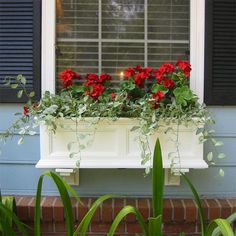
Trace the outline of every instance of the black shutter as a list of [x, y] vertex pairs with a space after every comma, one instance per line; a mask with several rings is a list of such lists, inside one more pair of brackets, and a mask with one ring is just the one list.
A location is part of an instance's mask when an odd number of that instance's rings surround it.
[[206, 104], [211, 105], [236, 105], [236, 0], [206, 0], [206, 14], [205, 47], [205, 90], [204, 95]]
[[41, 47], [40, 49], [41, 41], [41, 4], [40, 0], [0, 0], [0, 102], [24, 102], [25, 98], [18, 99], [16, 95], [17, 91], [5, 86], [4, 83], [5, 76], [14, 76], [21, 74], [25, 76], [27, 80], [27, 90], [36, 92], [36, 98], [40, 98], [40, 89], [41, 81], [40, 83], [41, 74], [40, 76], [41, 66]]

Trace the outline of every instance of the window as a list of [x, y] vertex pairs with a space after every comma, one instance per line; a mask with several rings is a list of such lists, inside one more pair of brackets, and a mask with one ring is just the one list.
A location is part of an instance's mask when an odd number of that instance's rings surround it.
[[41, 17], [41, 0], [0, 0], [0, 26], [1, 24], [0, 33], [0, 102], [23, 102], [24, 98], [18, 99], [14, 90], [4, 85], [5, 76], [12, 76], [14, 77], [19, 74], [23, 74], [27, 79], [27, 84], [26, 86], [28, 90], [35, 91], [38, 98], [40, 97], [41, 61], [40, 62], [41, 52], [40, 44], [41, 39], [40, 35]]
[[57, 69], [57, 73], [69, 67], [74, 69], [84, 74], [92, 72], [99, 73], [104, 71], [110, 74], [119, 81], [119, 73], [128, 67], [133, 67], [139, 64], [143, 66], [148, 66], [156, 68], [163, 63], [177, 60], [178, 58], [187, 59], [189, 50], [189, 26], [190, 4], [189, 0], [92, 0], [88, 1], [84, 0], [75, 1], [61, 0], [57, 2], [57, 58], [56, 63]]
[[187, 57], [188, 51], [190, 48], [190, 60], [193, 67], [191, 79], [191, 86], [202, 100], [203, 96], [204, 56], [204, 32], [205, 0], [92, 0], [88, 1], [84, 0], [75, 1], [71, 0], [42, 0], [42, 21], [43, 27], [42, 34], [42, 90], [56, 91], [55, 79], [59, 71], [67, 67], [71, 67], [83, 73], [98, 72], [104, 71], [112, 74], [117, 77], [124, 67], [140, 64], [144, 66], [151, 66], [156, 67], [166, 61]]

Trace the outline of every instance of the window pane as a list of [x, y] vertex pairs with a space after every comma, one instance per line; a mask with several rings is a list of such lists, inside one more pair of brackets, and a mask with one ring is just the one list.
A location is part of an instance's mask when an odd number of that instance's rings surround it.
[[106, 39], [144, 39], [144, 0], [102, 0], [102, 37]]
[[57, 3], [57, 37], [60, 38], [91, 38], [95, 39], [98, 38], [98, 0], [88, 0], [90, 1], [82, 0], [78, 1], [64, 0], [58, 0]]
[[148, 66], [157, 68], [158, 67], [164, 62], [173, 62], [179, 59], [187, 60], [188, 59], [187, 56], [188, 52], [189, 44], [185, 44], [157, 43], [149, 43], [148, 46]]
[[144, 47], [143, 43], [103, 43], [102, 46], [102, 71], [104, 71], [111, 74], [115, 79], [119, 79], [120, 72], [125, 70], [125, 68], [130, 67], [134, 67], [138, 64], [142, 66], [144, 66]]
[[148, 39], [171, 40], [189, 40], [189, 21], [190, 13], [189, 9], [190, 1], [188, 0], [149, 0], [148, 11]]

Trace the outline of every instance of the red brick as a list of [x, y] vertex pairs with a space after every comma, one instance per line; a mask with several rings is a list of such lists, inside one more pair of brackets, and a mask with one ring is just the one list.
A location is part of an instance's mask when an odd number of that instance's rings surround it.
[[174, 207], [173, 218], [174, 222], [179, 222], [184, 220], [184, 208], [182, 203], [181, 200], [177, 199], [173, 199], [171, 200]]
[[17, 199], [16, 205], [17, 203], [17, 214], [20, 219], [20, 220], [24, 221], [28, 221], [29, 219], [29, 206], [28, 206], [31, 201], [32, 201], [32, 197], [24, 196], [26, 197], [23, 197], [18, 200]]
[[192, 199], [187, 199], [183, 200], [183, 203], [185, 207], [185, 218], [186, 222], [195, 222], [197, 219], [198, 218], [197, 213], [198, 213], [197, 210], [195, 203]]
[[194, 223], [187, 223], [189, 224], [183, 223], [178, 223], [172, 222], [174, 223], [164, 223], [163, 231], [166, 233], [179, 233], [183, 232], [190, 233], [196, 233], [196, 224]]
[[139, 210], [143, 216], [145, 220], [149, 218], [148, 217], [150, 216], [150, 203], [148, 199], [137, 199], [138, 207]]
[[[93, 216], [92, 221], [93, 222], [100, 222], [101, 218], [101, 205], [99, 205], [96, 210]], [[90, 202], [90, 206], [91, 208], [92, 204], [97, 200], [93, 198], [93, 200], [92, 198]]]
[[53, 223], [51, 222], [42, 222], [41, 225], [41, 231], [44, 232], [54, 232], [54, 230]]
[[236, 199], [228, 199], [228, 201], [231, 207], [231, 212], [236, 212]]
[[81, 221], [85, 215], [88, 211], [90, 204], [90, 202], [88, 198], [83, 198], [85, 199], [81, 199], [82, 203], [83, 204], [79, 203], [78, 208], [78, 221], [81, 222]]
[[66, 223], [64, 222], [57, 222], [54, 224], [55, 232], [66, 232]]
[[57, 196], [53, 206], [53, 215], [55, 222], [60, 222], [64, 221], [64, 209], [63, 204], [60, 198], [58, 197]]
[[209, 206], [209, 220], [215, 219], [220, 217], [220, 209], [219, 205], [216, 201], [215, 199], [207, 199], [207, 202]]
[[[98, 232], [104, 233], [108, 233], [111, 226], [111, 224], [101, 223], [92, 223], [91, 226], [91, 232], [99, 233]], [[124, 223], [120, 223], [117, 228], [116, 231], [118, 233], [124, 233], [125, 231], [125, 225]]]
[[221, 209], [221, 218], [228, 218], [226, 217], [230, 216], [231, 212], [231, 208], [228, 202], [224, 199], [217, 199], [218, 203], [220, 203]]
[[72, 209], [73, 211], [73, 216], [75, 221], [78, 221], [78, 207], [79, 203], [76, 198], [71, 198]]
[[29, 221], [32, 222], [34, 221], [34, 217], [35, 207], [35, 198], [31, 198], [33, 199], [29, 202], [28, 208], [29, 206]]
[[138, 223], [128, 223], [126, 226], [128, 234], [129, 233], [143, 233], [143, 231], [141, 227]]
[[[125, 203], [126, 206], [129, 205], [134, 207], [137, 208], [136, 204], [136, 200], [135, 199], [131, 199], [127, 198], [128, 199], [124, 199], [126, 200]], [[130, 214], [126, 216], [125, 219], [126, 222], [135, 222], [136, 220], [136, 218], [134, 214]]]
[[124, 206], [124, 199], [120, 199], [116, 198], [118, 199], [114, 199], [114, 214], [113, 212], [114, 219], [116, 216], [119, 212]]
[[53, 205], [55, 201], [55, 197], [46, 197], [42, 203], [41, 205], [42, 217], [42, 221], [44, 222], [53, 221]]
[[169, 222], [173, 220], [173, 214], [172, 216], [173, 210], [173, 208], [170, 200], [168, 199], [164, 199], [163, 206], [163, 221], [165, 222]]
[[101, 213], [101, 218], [102, 222], [108, 223], [106, 222], [112, 222], [113, 218], [113, 207], [114, 207], [113, 203], [113, 199], [110, 199], [108, 200], [104, 202], [103, 201]]
[[208, 199], [201, 199], [201, 204], [205, 215], [206, 219], [209, 219], [210, 215], [209, 204], [207, 200]]

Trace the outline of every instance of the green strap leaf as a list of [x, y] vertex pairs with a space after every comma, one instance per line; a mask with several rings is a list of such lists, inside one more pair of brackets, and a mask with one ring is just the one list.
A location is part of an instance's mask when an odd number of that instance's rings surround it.
[[36, 197], [35, 214], [35, 222], [34, 235], [36, 236], [40, 236], [41, 232], [40, 225], [41, 207], [40, 209], [41, 196], [43, 179], [45, 176], [49, 177], [53, 180], [57, 187], [61, 197], [63, 203], [65, 214], [66, 224], [67, 234], [68, 236], [72, 236], [73, 234], [73, 228], [74, 220], [72, 207], [70, 198], [68, 192], [71, 192], [73, 196], [77, 195], [73, 189], [59, 176], [53, 172], [49, 171], [42, 174], [39, 179], [38, 184]]
[[[14, 223], [15, 223], [17, 227], [19, 232], [22, 233], [23, 236], [27, 236], [28, 234], [25, 228], [23, 223], [21, 222], [20, 221], [17, 216], [16, 216], [14, 212], [13, 212], [9, 209], [2, 203], [0, 203], [0, 213], [3, 213], [7, 218], [11, 218]], [[5, 224], [1, 224], [1, 231], [7, 234], [4, 235], [13, 235], [11, 236], [17, 235], [14, 231], [12, 225], [10, 225], [8, 221], [7, 221], [3, 223]]]
[[162, 216], [163, 208], [163, 202], [164, 182], [164, 172], [162, 160], [161, 146], [160, 145], [159, 139], [157, 139], [155, 146], [153, 160], [152, 179], [152, 195], [153, 213], [153, 217], [155, 218], [160, 216], [161, 214]]
[[204, 211], [202, 207], [200, 198], [195, 188], [191, 182], [185, 174], [181, 173], [181, 174], [183, 178], [190, 188], [194, 196], [195, 201], [199, 210], [199, 214], [201, 225], [201, 232], [202, 236], [205, 236], [206, 234], [206, 223], [205, 225], [206, 220]]
[[135, 207], [131, 206], [124, 206], [126, 207], [122, 208], [115, 218], [112, 224], [108, 233], [108, 236], [113, 236], [119, 224], [123, 219], [126, 215], [130, 214], [134, 214], [136, 217], [140, 225], [144, 232], [144, 235], [147, 236], [148, 236], [148, 233], [147, 226], [143, 217], [141, 214]]
[[162, 215], [158, 215], [160, 216], [153, 218], [149, 218], [148, 223], [148, 235], [153, 236], [151, 235], [156, 235], [160, 236], [164, 235], [162, 233]]
[[95, 201], [92, 205], [89, 210], [84, 217], [81, 222], [77, 227], [73, 235], [74, 236], [80, 235], [81, 236], [85, 236], [88, 229], [90, 223], [97, 209], [102, 203], [104, 201], [108, 199], [120, 196], [122, 195], [111, 194], [107, 194], [107, 195], [102, 196]]
[[[226, 219], [230, 225], [231, 224], [235, 221], [236, 221], [236, 212], [232, 214]], [[219, 227], [218, 227], [214, 230], [213, 235], [215, 236], [217, 236], [221, 235], [221, 232]]]
[[223, 236], [234, 236], [234, 233], [231, 227], [229, 222], [225, 219], [217, 219], [213, 221], [209, 224], [209, 225], [206, 232], [206, 236], [215, 236], [219, 233], [216, 233], [215, 229], [219, 228], [220, 231]]

